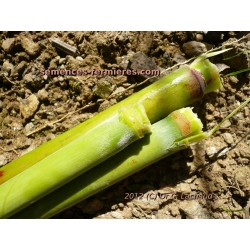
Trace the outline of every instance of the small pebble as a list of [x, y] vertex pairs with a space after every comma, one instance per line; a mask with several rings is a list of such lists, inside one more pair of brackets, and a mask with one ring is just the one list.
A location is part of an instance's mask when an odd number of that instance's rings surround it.
[[34, 128], [34, 124], [31, 122], [29, 123], [27, 123], [24, 129], [24, 130], [26, 134], [30, 133], [33, 129]]
[[197, 34], [196, 36], [196, 40], [199, 42], [201, 42], [203, 39], [203, 35], [201, 34]]
[[212, 146], [211, 147], [207, 147], [206, 149], [206, 153], [210, 159], [211, 158], [214, 156], [215, 153], [216, 155], [217, 151], [216, 147]]
[[56, 69], [58, 65], [58, 61], [57, 58], [53, 58], [50, 62], [49, 64], [49, 68], [52, 69]]
[[96, 95], [104, 99], [108, 98], [109, 96], [112, 92], [112, 87], [111, 83], [103, 79], [101, 79], [101, 80], [97, 82], [96, 86], [94, 87], [93, 91], [95, 94]]
[[100, 112], [110, 107], [111, 106], [110, 101], [106, 100], [105, 101], [101, 103], [99, 107], [98, 112]]
[[21, 39], [21, 44], [23, 48], [27, 53], [28, 54], [32, 56], [33, 56], [37, 55], [40, 51], [40, 47], [39, 44], [34, 42], [30, 39], [26, 37], [22, 36]]
[[[249, 109], [250, 108], [246, 107], [244, 109], [244, 113], [246, 117], [249, 117], [250, 114]], [[1, 110], [1, 106], [0, 104], [0, 108]]]
[[84, 60], [81, 56], [77, 56], [76, 59], [76, 60], [80, 61], [84, 61]]
[[187, 183], [181, 183], [177, 185], [176, 188], [182, 193], [190, 193], [192, 191], [189, 184]]
[[214, 120], [214, 116], [209, 114], [206, 115], [206, 120], [209, 121], [210, 121]]
[[59, 61], [59, 65], [65, 64], [66, 62], [66, 58], [60, 58]]
[[59, 78], [58, 76], [58, 81], [61, 82], [63, 82], [65, 80], [64, 77], [60, 76]]
[[111, 211], [111, 216], [114, 218], [119, 219], [123, 219], [124, 218], [122, 214], [118, 212], [114, 211], [112, 213]]
[[30, 73], [26, 74], [23, 78], [24, 82], [27, 84], [34, 82], [33, 81], [33, 75]]
[[222, 134], [223, 139], [224, 137], [225, 142], [229, 144], [230, 145], [232, 145], [234, 142], [234, 140], [231, 134], [229, 133], [226, 133]]
[[0, 166], [2, 166], [6, 164], [7, 164], [7, 159], [4, 155], [0, 155]]
[[201, 43], [202, 42], [191, 41], [190, 42], [184, 43], [183, 46], [183, 50], [186, 55], [190, 56], [190, 57], [199, 55], [207, 51], [205, 44]]
[[240, 151], [240, 155], [245, 158], [250, 159], [250, 152], [249, 147], [247, 148], [243, 147], [245, 148], [242, 147]]
[[118, 205], [116, 204], [112, 205], [111, 208], [112, 210], [116, 210], [118, 207]]
[[231, 83], [236, 84], [239, 82], [239, 81], [236, 76], [230, 76], [229, 79]]
[[30, 96], [26, 99], [21, 101], [23, 102], [20, 103], [20, 111], [22, 115], [25, 119], [27, 119], [33, 116], [37, 109], [39, 105], [39, 102], [36, 96], [34, 94]]
[[22, 124], [15, 122], [13, 123], [12, 124], [12, 129], [15, 131], [19, 131], [23, 128]]
[[15, 72], [20, 75], [22, 74], [27, 66], [27, 62], [23, 61], [19, 63], [15, 68]]
[[41, 89], [40, 91], [39, 89], [37, 96], [40, 101], [44, 101], [48, 100], [48, 93], [45, 89]]
[[2, 44], [2, 47], [5, 52], [9, 53], [11, 51], [15, 44], [15, 38], [8, 38], [4, 40]]
[[174, 54], [174, 56], [172, 60], [174, 61], [172, 62], [178, 63], [182, 63], [186, 61], [186, 58], [182, 55], [178, 53]]
[[14, 68], [13, 64], [12, 64], [7, 60], [3, 63], [2, 67], [1, 71], [2, 69], [2, 72], [7, 72], [9, 75], [10, 73]]
[[207, 219], [211, 217], [208, 211], [200, 205], [198, 201], [194, 200], [184, 200], [184, 201], [180, 203], [180, 209], [186, 214], [188, 218], [199, 219]]
[[227, 128], [231, 126], [231, 122], [228, 120], [226, 120], [221, 126], [220, 128], [223, 129]]
[[120, 86], [121, 87], [116, 88], [116, 90], [111, 94], [115, 97], [114, 98], [118, 99], [120, 96], [124, 96], [122, 95], [124, 94], [126, 89], [125, 88]]
[[55, 110], [58, 114], [62, 114], [66, 113], [66, 111], [64, 107], [59, 107]]
[[123, 203], [119, 203], [118, 206], [120, 208], [124, 208], [124, 204]]
[[219, 158], [217, 162], [221, 168], [226, 168], [228, 165], [228, 163], [221, 159], [220, 160]]
[[218, 100], [218, 102], [220, 106], [224, 106], [226, 104], [226, 100], [224, 98], [220, 97]]
[[[130, 58], [131, 64], [131, 68], [132, 70], [136, 70], [138, 71], [147, 69], [150, 70], [160, 70], [160, 69], [155, 62], [155, 61], [142, 52], [137, 52]], [[146, 75], [141, 75], [141, 77], [145, 78], [149, 78], [152, 76]]]

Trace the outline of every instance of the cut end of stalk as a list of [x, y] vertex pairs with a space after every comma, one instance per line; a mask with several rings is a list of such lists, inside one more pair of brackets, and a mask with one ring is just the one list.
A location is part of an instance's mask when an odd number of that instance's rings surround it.
[[143, 106], [144, 105], [133, 105], [133, 106], [121, 108], [119, 111], [119, 115], [121, 120], [132, 129], [135, 134], [138, 138], [139, 139], [145, 136], [145, 134], [147, 134], [151, 132], [151, 124], [149, 119], [147, 115]]
[[206, 58], [205, 56], [199, 56], [190, 66], [191, 68], [196, 70], [200, 72], [204, 78], [205, 80], [206, 85], [205, 90], [205, 94], [216, 90], [221, 88], [222, 86], [219, 74], [219, 71], [216, 66], [207, 59]]
[[180, 131], [183, 137], [188, 137], [193, 135], [196, 134], [202, 133], [202, 131], [203, 125], [201, 121], [198, 117], [197, 114], [193, 113], [192, 108], [188, 107], [187, 108], [183, 108], [179, 110], [177, 110], [173, 112], [169, 115], [173, 121], [177, 124]]
[[196, 98], [200, 98], [204, 95], [205, 91], [206, 84], [205, 80], [200, 72], [194, 69], [190, 68], [192, 70], [190, 71], [192, 78], [195, 80], [191, 81], [190, 82], [190, 87], [191, 85], [190, 93], [192, 97]]

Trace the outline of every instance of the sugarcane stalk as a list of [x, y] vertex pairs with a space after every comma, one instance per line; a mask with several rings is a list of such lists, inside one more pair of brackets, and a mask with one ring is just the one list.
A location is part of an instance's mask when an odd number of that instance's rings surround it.
[[[97, 167], [80, 176], [64, 186], [25, 209], [12, 218], [48, 218], [103, 190], [108, 187], [152, 164], [159, 160], [172, 154], [186, 147], [188, 143], [202, 139], [204, 135], [202, 132], [202, 124], [197, 115], [192, 112], [191, 108], [184, 108], [173, 112], [166, 118], [152, 125], [151, 130], [152, 130], [151, 134], [147, 135], [142, 139], [132, 144], [118, 154], [101, 164]], [[190, 141], [189, 138], [195, 138]]]
[[207, 132], [202, 132], [202, 124], [195, 114], [193, 114], [190, 108], [184, 108], [174, 112], [166, 118], [152, 125], [152, 133], [141, 140], [134, 143], [118, 154], [104, 162], [94, 169], [80, 176], [61, 188], [40, 200], [12, 217], [14, 218], [49, 218], [58, 213], [97, 193], [109, 187], [123, 179], [161, 159], [185, 148], [190, 144], [212, 136], [220, 127], [224, 122], [236, 114], [236, 113], [250, 102], [249, 98], [240, 105], [212, 129]]
[[[216, 67], [207, 60], [201, 59], [195, 67], [201, 66], [200, 71], [186, 65], [159, 80], [155, 83], [147, 88], [130, 97], [62, 135], [30, 153], [18, 159], [1, 171], [1, 179], [6, 181], [0, 185], [0, 217], [8, 217], [75, 178], [121, 150], [136, 139], [141, 138], [144, 134], [149, 132], [149, 122], [153, 123], [175, 109], [185, 106], [199, 99], [203, 96], [205, 90], [206, 84], [220, 87], [220, 81], [218, 71], [215, 79], [210, 79], [210, 75], [206, 73], [209, 70], [214, 70]], [[135, 123], [137, 115], [142, 117]], [[202, 68], [203, 63], [206, 66]]]
[[[1, 168], [0, 184], [5, 182], [25, 170], [44, 159], [50, 155], [56, 152], [66, 145], [77, 139], [83, 134], [93, 130], [93, 128], [100, 125], [107, 120], [117, 115], [118, 110], [124, 107], [128, 107], [137, 104], [143, 106], [150, 122], [154, 123], [165, 117], [171, 112], [175, 110], [189, 105], [202, 98], [204, 93], [214, 91], [221, 87], [220, 79], [217, 67], [204, 57], [196, 59], [190, 66], [184, 65], [177, 70], [155, 82], [155, 83], [129, 97], [97, 115], [64, 133], [58, 136], [54, 139], [45, 143], [34, 150], [28, 153], [6, 165]], [[116, 129], [114, 128], [114, 133], [116, 133]]]
[[[134, 141], [143, 137], [145, 134], [150, 132], [150, 123], [142, 105], [136, 105], [126, 108], [122, 108], [116, 113], [118, 114], [111, 117], [104, 122], [78, 137], [78, 138], [62, 147], [53, 154], [48, 155], [47, 157], [36, 163], [31, 167], [13, 177], [6, 182], [0, 185], [0, 218], [2, 214], [10, 214], [23, 207], [28, 205], [38, 199], [78, 176], [123, 149]], [[17, 202], [18, 197], [21, 199]]]
[[94, 169], [80, 176], [64, 186], [13, 216], [13, 218], [49, 218], [58, 213], [105, 189], [109, 187], [123, 179], [161, 159], [181, 150], [189, 146], [190, 144], [212, 136], [220, 127], [224, 122], [236, 114], [236, 113], [250, 102], [250, 98], [248, 98], [212, 129], [207, 132], [202, 132], [202, 123], [192, 111], [190, 108], [184, 108], [180, 110], [172, 112], [168, 117], [152, 125], [152, 133], [146, 136], [128, 147], [115, 156], [109, 159]]

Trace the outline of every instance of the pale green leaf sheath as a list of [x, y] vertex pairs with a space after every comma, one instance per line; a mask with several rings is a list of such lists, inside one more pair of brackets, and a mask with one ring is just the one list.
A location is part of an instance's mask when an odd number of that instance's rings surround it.
[[203, 138], [202, 127], [202, 123], [192, 111], [191, 108], [183, 108], [183, 109], [172, 112], [168, 117], [152, 125], [152, 133], [146, 136], [142, 139], [132, 144], [118, 154], [86, 173], [75, 179], [69, 183], [25, 209], [12, 218], [48, 218], [58, 213], [63, 210], [68, 208], [127, 177], [159, 160], [176, 152], [186, 147], [185, 143], [179, 143], [186, 138], [187, 142], [189, 137], [200, 136], [199, 140]]

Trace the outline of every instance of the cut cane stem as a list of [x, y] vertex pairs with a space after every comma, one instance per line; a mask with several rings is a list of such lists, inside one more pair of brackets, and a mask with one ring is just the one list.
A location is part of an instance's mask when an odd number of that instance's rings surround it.
[[37, 162], [31, 167], [22, 172], [0, 185], [0, 218], [4, 214], [8, 215], [28, 205], [38, 199], [49, 193], [100, 163], [123, 149], [136, 140], [141, 138], [147, 133], [151, 131], [150, 123], [142, 105], [138, 105], [127, 108], [122, 108], [113, 116], [78, 137], [78, 138], [62, 147], [54, 153]]
[[197, 115], [193, 113], [191, 108], [184, 108], [173, 112], [166, 118], [152, 125], [152, 133], [146, 136], [142, 139], [132, 144], [121, 152], [88, 172], [84, 174], [47, 196], [25, 209], [12, 218], [48, 218], [68, 208], [129, 176], [165, 157], [170, 155], [186, 147], [186, 143], [180, 143], [183, 139], [188, 137], [202, 134], [202, 124]]
[[14, 216], [12, 218], [49, 218], [58, 213], [101, 191], [107, 188], [123, 179], [161, 159], [181, 150], [188, 147], [191, 144], [207, 138], [213, 135], [220, 127], [224, 122], [236, 114], [241, 109], [249, 103], [250, 98], [248, 98], [211, 130], [207, 132], [202, 132], [202, 124], [195, 114], [193, 114], [190, 108], [185, 108], [174, 112], [164, 119], [152, 125], [152, 133], [131, 145], [121, 152], [103, 163], [99, 166], [77, 178], [66, 185], [40, 200], [35, 203]]
[[[198, 58], [189, 66], [186, 65], [182, 66], [177, 70], [155, 82], [155, 83], [129, 97], [81, 124], [58, 136], [54, 139], [40, 146], [34, 150], [28, 153], [6, 165], [1, 168], [0, 184], [5, 182], [18, 174], [31, 167], [36, 163], [41, 161], [50, 155], [55, 153], [63, 147], [80, 137], [85, 133], [89, 133], [94, 128], [99, 126], [107, 120], [117, 115], [117, 113], [121, 108], [130, 107], [136, 104], [143, 106], [150, 122], [154, 123], [165, 117], [171, 112], [175, 110], [189, 105], [202, 98], [204, 94], [216, 90], [221, 87], [219, 73], [215, 65], [203, 58]], [[113, 131], [115, 134], [118, 128], [114, 128]]]
[[[193, 62], [191, 66], [185, 65], [146, 88], [72, 129], [2, 168], [0, 179], [2, 183], [0, 186], [0, 217], [8, 217], [77, 177], [118, 152], [135, 140], [140, 138], [146, 133], [150, 133], [149, 122], [153, 123], [161, 119], [172, 111], [190, 104], [202, 98], [205, 90], [208, 86], [210, 91], [218, 89], [221, 85], [218, 71], [215, 70], [215, 66], [203, 57], [202, 60], [197, 58], [197, 63]], [[145, 113], [139, 124], [139, 128], [135, 127], [136, 115], [132, 117], [129, 116], [137, 110], [138, 115], [142, 115], [142, 109]], [[146, 128], [144, 123], [147, 119]]]

